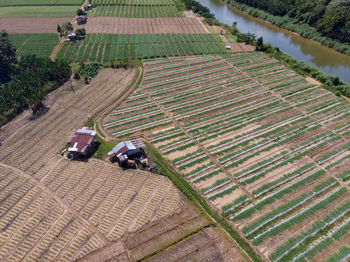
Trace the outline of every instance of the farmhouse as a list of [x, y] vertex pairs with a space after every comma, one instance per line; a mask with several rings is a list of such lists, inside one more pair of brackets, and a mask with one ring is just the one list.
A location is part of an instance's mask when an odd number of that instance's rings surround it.
[[135, 166], [137, 161], [138, 161], [144, 166], [148, 165], [147, 164], [147, 156], [143, 149], [142, 148], [146, 145], [139, 139], [135, 139], [137, 140], [125, 141], [121, 142], [112, 149], [108, 154], [110, 158], [111, 162], [118, 162], [120, 166], [124, 166], [126, 167], [130, 166], [134, 167]]
[[97, 135], [96, 131], [88, 127], [82, 127], [82, 128], [74, 132], [67, 143], [68, 147], [69, 147], [67, 151], [71, 154], [72, 154], [74, 159], [75, 158], [81, 156], [85, 156], [89, 154], [93, 148], [94, 145], [96, 141]]
[[79, 15], [81, 16], [76, 16], [76, 20], [77, 24], [83, 24], [87, 23], [87, 17], [83, 15]]

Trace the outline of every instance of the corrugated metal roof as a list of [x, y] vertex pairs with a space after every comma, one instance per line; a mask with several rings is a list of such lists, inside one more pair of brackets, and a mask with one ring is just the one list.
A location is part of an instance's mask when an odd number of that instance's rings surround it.
[[87, 127], [83, 127], [75, 132], [71, 137], [69, 142], [67, 143], [69, 147], [67, 151], [72, 152], [87, 153], [86, 150], [90, 144], [91, 145], [95, 140], [97, 135], [96, 131]]
[[114, 147], [108, 154], [110, 156], [114, 155], [118, 156], [122, 154], [123, 154], [129, 150], [138, 149], [136, 148], [141, 148], [145, 147], [145, 145], [141, 139], [136, 139], [134, 140], [121, 142]]

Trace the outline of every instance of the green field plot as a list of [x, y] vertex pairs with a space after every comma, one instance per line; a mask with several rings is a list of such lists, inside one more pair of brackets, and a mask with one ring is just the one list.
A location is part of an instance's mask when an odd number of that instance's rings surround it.
[[4, 18], [17, 17], [21, 18], [40, 17], [74, 17], [76, 13], [78, 6], [67, 6], [61, 5], [63, 6], [27, 6], [5, 7], [0, 7], [0, 18]]
[[35, 6], [58, 5], [74, 5], [78, 6], [82, 4], [83, 0], [0, 0], [0, 7], [3, 6]]
[[[266, 261], [338, 261], [337, 259], [349, 258], [350, 238], [350, 189], [349, 185], [350, 169], [350, 102], [312, 83], [269, 56], [259, 52], [216, 55], [164, 58], [144, 61], [144, 76], [141, 87], [110, 113], [101, 125], [112, 137], [127, 139], [142, 133], [176, 169], [197, 192], [240, 231], [242, 236], [254, 246], [264, 256]], [[179, 55], [216, 49], [203, 41], [203, 45], [191, 41], [204, 35], [171, 35], [168, 39], [170, 53], [175, 46]], [[135, 41], [145, 42], [144, 49], [155, 54], [161, 53], [161, 49], [148, 50], [149, 44], [158, 41], [156, 35], [135, 37]]]
[[174, 5], [100, 5], [92, 10], [90, 16], [96, 17], [97, 16], [108, 16], [119, 17], [140, 18], [144, 18], [167, 17], [178, 17], [183, 16]]
[[58, 40], [57, 34], [10, 34], [10, 40], [17, 49], [18, 56], [27, 55], [36, 55], [42, 57], [48, 57], [56, 44]]
[[145, 34], [135, 35], [126, 35], [89, 34], [85, 40], [76, 42], [78, 44], [64, 44], [58, 54], [58, 58], [62, 58], [72, 62], [75, 61], [88, 62], [104, 62], [116, 60], [133, 59], [179, 56], [188, 55], [195, 55], [216, 53], [221, 54], [226, 52], [222, 42], [218, 42], [212, 35], [200, 34], [159, 34], [149, 35]]
[[93, 0], [92, 3], [94, 5], [175, 5], [174, 1], [172, 0]]

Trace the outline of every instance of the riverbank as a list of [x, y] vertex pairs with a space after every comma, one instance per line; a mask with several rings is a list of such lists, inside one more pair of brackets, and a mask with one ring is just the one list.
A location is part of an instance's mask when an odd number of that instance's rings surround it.
[[[250, 34], [242, 34], [234, 25], [230, 26], [226, 24], [221, 22], [215, 18], [215, 14], [211, 13], [211, 10], [196, 1], [192, 0], [182, 0], [185, 1], [190, 1], [190, 3], [196, 2], [196, 7], [194, 10], [193, 5], [187, 3], [186, 7], [194, 12], [199, 9], [200, 10], [205, 10], [205, 14], [210, 14], [210, 17], [206, 17], [203, 22], [209, 22], [213, 25], [220, 25], [222, 26], [233, 34], [237, 36], [238, 41], [245, 42], [256, 46], [257, 50], [270, 54], [271, 56], [285, 64], [288, 67], [305, 77], [311, 77], [316, 80], [322, 83], [322, 87], [334, 93], [339, 96], [343, 95], [344, 96], [350, 98], [350, 85], [343, 81], [339, 80], [339, 77], [329, 75], [314, 67], [309, 65], [304, 62], [299, 60], [280, 50], [280, 48], [272, 46], [271, 44], [264, 44], [263, 41], [258, 41]], [[200, 15], [200, 11], [196, 13]]]
[[279, 27], [290, 31], [298, 35], [307, 39], [312, 40], [327, 47], [331, 48], [344, 54], [350, 55], [350, 44], [340, 43], [342, 42], [324, 36], [313, 27], [305, 23], [299, 22], [297, 19], [286, 16], [279, 16], [273, 15], [262, 10], [258, 8], [252, 7], [248, 5], [240, 3], [234, 0], [227, 0], [227, 3], [243, 12], [252, 16], [263, 20]]

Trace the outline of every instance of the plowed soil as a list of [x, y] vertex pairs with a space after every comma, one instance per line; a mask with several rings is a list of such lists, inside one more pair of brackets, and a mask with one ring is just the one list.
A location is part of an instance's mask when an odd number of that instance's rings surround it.
[[5, 29], [8, 33], [12, 34], [29, 33], [57, 33], [57, 25], [72, 20], [72, 18], [0, 18], [0, 30]]

